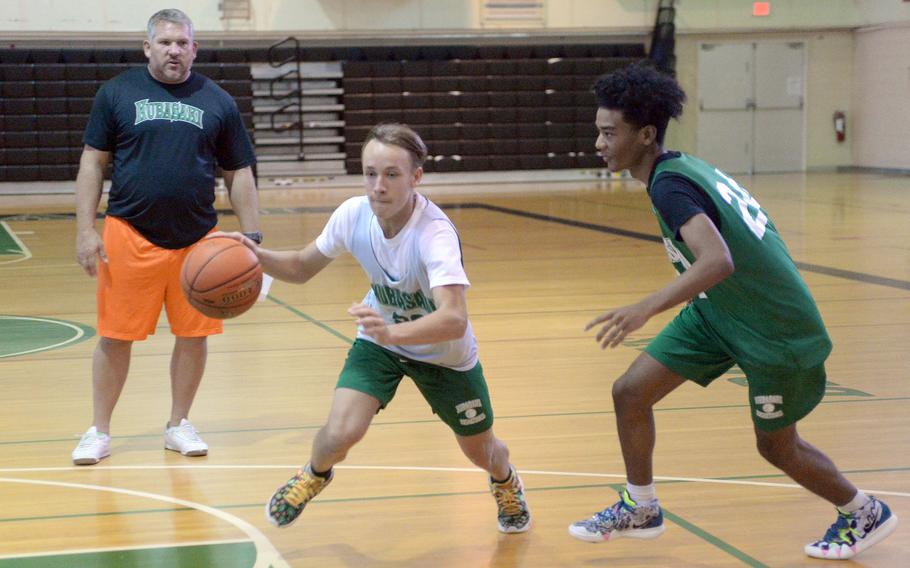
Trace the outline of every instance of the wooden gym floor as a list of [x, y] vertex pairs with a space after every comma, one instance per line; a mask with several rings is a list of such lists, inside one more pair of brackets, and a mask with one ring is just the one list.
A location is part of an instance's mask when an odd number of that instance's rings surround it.
[[[112, 456], [94, 467], [72, 467], [69, 454], [91, 419], [90, 370], [95, 320], [94, 284], [74, 262], [72, 196], [0, 196], [0, 378], [5, 398], [0, 421], [0, 567], [67, 566], [434, 566], [438, 567], [665, 566], [821, 566], [803, 555], [802, 545], [821, 536], [834, 518], [833, 508], [799, 488], [757, 456], [741, 372], [731, 372], [707, 389], [686, 384], [658, 405], [655, 471], [669, 530], [658, 540], [587, 544], [569, 538], [566, 526], [613, 502], [624, 477], [610, 397], [611, 384], [674, 312], [656, 318], [617, 349], [603, 353], [582, 326], [601, 310], [633, 301], [674, 277], [642, 187], [621, 181], [426, 186], [460, 229], [469, 278], [469, 308], [496, 411], [495, 430], [510, 446], [513, 463], [522, 471], [534, 517], [533, 530], [523, 535], [499, 535], [485, 477], [461, 455], [448, 429], [435, 419], [411, 383], [403, 382], [397, 397], [337, 471], [335, 482], [286, 530], [273, 529], [262, 516], [266, 498], [307, 458], [312, 438], [327, 414], [335, 380], [356, 329], [344, 310], [367, 291], [363, 273], [350, 257], [341, 258], [305, 287], [275, 282], [268, 297], [211, 340], [208, 367], [191, 417], [212, 449], [206, 458], [187, 458], [163, 450], [162, 432], [169, 408], [168, 365], [172, 339], [163, 319], [157, 335], [134, 347], [130, 377], [114, 416]], [[883, 498], [903, 521], [891, 538], [845, 565], [903, 567], [910, 556], [910, 228], [910, 177], [833, 173], [740, 177], [775, 221], [819, 304], [836, 347], [828, 362], [830, 385], [825, 400], [799, 427], [804, 437], [830, 455], [858, 486]], [[358, 189], [288, 189], [262, 191], [263, 227], [270, 248], [300, 248], [318, 234], [333, 207]], [[236, 218], [225, 214], [221, 227], [236, 228]]]

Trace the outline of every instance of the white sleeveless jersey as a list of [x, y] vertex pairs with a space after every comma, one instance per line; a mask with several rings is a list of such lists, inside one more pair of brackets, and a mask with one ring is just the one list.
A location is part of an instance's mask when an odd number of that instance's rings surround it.
[[[364, 269], [372, 286], [363, 301], [383, 316], [388, 324], [413, 320], [435, 311], [431, 288], [448, 285], [470, 285], [463, 267], [460, 243], [455, 227], [441, 209], [419, 193], [416, 206], [409, 220], [399, 233], [390, 239], [386, 239], [365, 195], [349, 199], [336, 209], [316, 241], [317, 248], [326, 257], [335, 258], [349, 251]], [[472, 369], [478, 361], [476, 341], [469, 321], [464, 335], [459, 339], [433, 344], [405, 345], [386, 345], [382, 347], [408, 358], [461, 371]], [[358, 329], [357, 338], [374, 341]]]

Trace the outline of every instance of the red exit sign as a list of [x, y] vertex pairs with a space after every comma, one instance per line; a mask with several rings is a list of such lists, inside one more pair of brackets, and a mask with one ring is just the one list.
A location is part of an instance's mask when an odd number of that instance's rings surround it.
[[[769, 16], [770, 12], [770, 2], [753, 2], [753, 16]], [[909, 2], [910, 0], [904, 0]]]

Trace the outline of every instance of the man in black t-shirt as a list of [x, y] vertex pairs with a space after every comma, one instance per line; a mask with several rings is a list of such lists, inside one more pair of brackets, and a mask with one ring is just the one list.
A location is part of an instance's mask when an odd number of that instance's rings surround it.
[[[182, 294], [179, 279], [182, 261], [193, 245], [216, 227], [217, 215], [213, 205], [216, 164], [222, 168], [233, 208], [246, 235], [259, 242], [258, 201], [252, 168], [256, 157], [235, 101], [212, 81], [190, 70], [197, 51], [192, 22], [181, 10], [157, 11], [148, 22], [148, 39], [142, 43], [149, 65], [128, 70], [102, 85], [95, 98], [83, 141], [84, 146], [76, 183], [77, 234], [76, 259], [89, 275], [98, 277], [97, 299], [99, 340], [93, 358], [93, 423], [71, 455], [75, 464], [91, 466], [110, 454], [110, 419], [128, 374], [132, 343], [154, 333], [163, 304], [176, 339], [171, 360], [172, 410], [165, 431], [165, 447], [190, 456], [206, 455], [208, 448], [187, 418], [206, 364], [207, 336], [222, 332], [221, 320], [210, 319], [193, 309]], [[102, 238], [95, 228], [96, 211], [101, 198], [104, 168], [113, 159], [113, 174]]]

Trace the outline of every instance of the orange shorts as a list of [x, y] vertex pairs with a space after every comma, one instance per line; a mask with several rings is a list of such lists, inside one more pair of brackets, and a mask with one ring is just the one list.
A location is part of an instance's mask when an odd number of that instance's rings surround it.
[[108, 338], [133, 341], [142, 340], [155, 332], [163, 303], [172, 334], [181, 337], [198, 337], [222, 333], [222, 321], [204, 316], [189, 304], [181, 290], [180, 277], [183, 260], [194, 245], [180, 249], [165, 249], [152, 244], [123, 219], [107, 216], [104, 223], [103, 240], [108, 262], [98, 261], [97, 293], [98, 335]]

